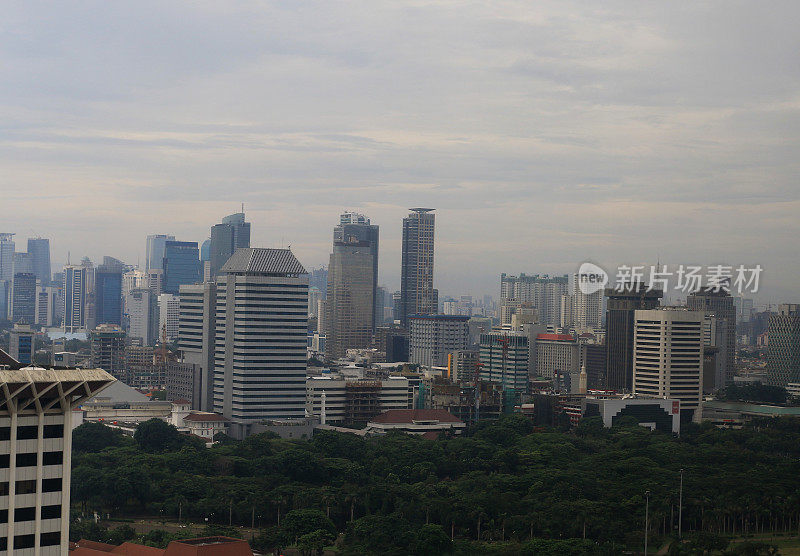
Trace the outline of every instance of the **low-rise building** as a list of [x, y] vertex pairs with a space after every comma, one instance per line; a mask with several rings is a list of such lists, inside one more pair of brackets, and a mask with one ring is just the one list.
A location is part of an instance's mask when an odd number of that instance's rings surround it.
[[373, 418], [367, 425], [367, 434], [383, 434], [393, 430], [430, 437], [434, 437], [442, 432], [451, 432], [455, 434], [460, 434], [466, 426], [464, 422], [446, 411], [437, 409], [407, 409], [403, 410], [389, 410]]

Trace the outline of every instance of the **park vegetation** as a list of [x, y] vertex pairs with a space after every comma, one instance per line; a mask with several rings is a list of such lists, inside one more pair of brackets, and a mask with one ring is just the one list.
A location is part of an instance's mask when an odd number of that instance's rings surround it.
[[[800, 532], [800, 421], [784, 418], [753, 422], [740, 430], [723, 430], [707, 425], [689, 427], [680, 437], [651, 431], [628, 421], [607, 430], [597, 418], [584, 419], [576, 430], [539, 429], [523, 416], [511, 415], [470, 428], [463, 436], [430, 440], [398, 433], [368, 438], [320, 430], [311, 440], [288, 441], [263, 433], [238, 442], [223, 436], [210, 448], [157, 419], [141, 425], [132, 439], [95, 422], [76, 428], [73, 444], [72, 503], [77, 515], [106, 514], [120, 518], [163, 515], [208, 524], [253, 526], [259, 531], [252, 544], [265, 551], [294, 544], [308, 555], [334, 542], [342, 554], [617, 554], [626, 549], [640, 550], [644, 539], [646, 497], [649, 493], [649, 546], [662, 546], [677, 534], [680, 474], [683, 468], [683, 544], [674, 543], [672, 553], [768, 554], [769, 545], [757, 541], [765, 534]], [[97, 530], [92, 536], [131, 535]]]

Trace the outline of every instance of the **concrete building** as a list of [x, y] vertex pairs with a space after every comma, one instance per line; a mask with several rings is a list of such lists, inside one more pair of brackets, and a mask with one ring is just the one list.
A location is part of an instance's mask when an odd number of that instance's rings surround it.
[[36, 317], [36, 276], [32, 273], [14, 273], [12, 289], [11, 320], [14, 323], [23, 323], [31, 325], [35, 323]]
[[0, 529], [0, 551], [17, 556], [59, 556], [68, 554], [70, 514], [69, 510], [71, 469], [71, 421], [74, 407], [115, 381], [103, 370], [61, 369], [57, 370], [15, 365], [0, 368], [0, 458], [0, 478], [4, 496], [0, 496], [0, 515], [7, 517]]
[[725, 329], [724, 345], [715, 346], [724, 354], [720, 359], [724, 367], [724, 380], [720, 380], [716, 387], [721, 388], [732, 383], [735, 372], [736, 330], [736, 310], [733, 297], [723, 289], [716, 291], [712, 289], [706, 289], [687, 295], [687, 307], [691, 310], [713, 314], [715, 319], [719, 322], [718, 326]]
[[155, 296], [161, 295], [164, 291], [164, 273], [163, 269], [151, 269], [147, 271], [146, 283], [146, 287], [152, 291]]
[[101, 324], [90, 333], [91, 357], [91, 363], [94, 368], [99, 368], [104, 370], [120, 380], [124, 379], [125, 369], [125, 354], [126, 334], [119, 325]]
[[333, 252], [330, 257], [326, 301], [325, 332], [326, 336], [325, 355], [327, 359], [334, 360], [342, 357], [348, 348], [366, 348], [370, 346], [375, 328], [375, 307], [377, 279], [378, 226], [371, 225], [365, 216], [353, 213], [346, 213], [340, 216], [340, 223], [334, 230]]
[[409, 347], [409, 362], [428, 367], [447, 367], [448, 355], [456, 351], [467, 349], [469, 344], [469, 330], [468, 325], [469, 317], [448, 315], [409, 315], [408, 320], [410, 324]]
[[158, 339], [161, 340], [161, 335], [165, 333], [167, 342], [173, 342], [178, 338], [180, 313], [180, 299], [179, 295], [169, 294], [160, 294], [157, 299], [159, 316], [158, 321]]
[[501, 277], [501, 324], [511, 324], [511, 317], [519, 306], [533, 307], [537, 310], [539, 321], [546, 325], [559, 326], [561, 322], [561, 302], [562, 296], [567, 295], [569, 286], [567, 276], [527, 275], [523, 273], [518, 276], [511, 276], [504, 273]]
[[700, 406], [702, 398], [703, 346], [703, 323], [706, 314], [702, 311], [693, 311], [682, 308], [664, 308], [649, 310], [636, 310], [634, 317], [634, 363], [633, 392], [638, 396], [673, 399], [680, 401], [680, 409], [683, 420], [700, 420]]
[[408, 395], [411, 388], [408, 378], [392, 376], [382, 380], [350, 378], [338, 374], [306, 378], [306, 411], [308, 416], [320, 418], [321, 424], [342, 423], [364, 423], [384, 411], [392, 409], [410, 409], [412, 398]]
[[63, 324], [64, 332], [69, 333], [84, 332], [87, 326], [86, 309], [88, 297], [88, 286], [89, 288], [88, 273], [89, 269], [87, 267], [78, 265], [66, 265], [64, 269], [63, 300], [64, 298]]
[[27, 250], [28, 254], [31, 259], [32, 271], [42, 286], [49, 286], [52, 281], [49, 239], [36, 237], [27, 239]]
[[165, 372], [165, 383], [166, 399], [170, 401], [181, 400], [188, 400], [191, 409], [198, 410], [203, 406], [202, 400], [203, 372], [202, 368], [198, 365], [180, 362], [167, 362]]
[[9, 283], [13, 280], [14, 268], [15, 244], [13, 237], [15, 233], [0, 233], [0, 282], [4, 281]]
[[612, 398], [587, 398], [582, 401], [583, 408], [582, 417], [601, 416], [605, 428], [610, 428], [620, 419], [626, 417], [632, 417], [638, 420], [640, 425], [655, 430], [680, 434], [680, 404], [679, 400], [664, 399]]
[[618, 391], [630, 391], [633, 386], [633, 355], [634, 311], [639, 310], [646, 310], [653, 309], [659, 306], [663, 292], [655, 289], [648, 291], [645, 285], [640, 282], [633, 285], [627, 285], [621, 290], [606, 287], [605, 292], [607, 299], [606, 334], [606, 375], [603, 382], [603, 388]]
[[406, 409], [404, 410], [389, 410], [371, 420], [367, 425], [367, 434], [384, 434], [390, 431], [400, 431], [410, 434], [423, 435], [429, 438], [436, 438], [441, 432], [447, 432], [458, 435], [467, 427], [465, 423], [445, 410], [437, 409]]
[[128, 327], [127, 317], [129, 313], [129, 309], [131, 304], [131, 291], [138, 289], [148, 288], [148, 278], [147, 273], [137, 269], [123, 273], [122, 279], [122, 293], [123, 301], [122, 305], [124, 318], [123, 323], [124, 328]]
[[579, 345], [575, 337], [568, 334], [555, 334], [544, 333], [536, 335], [536, 360], [535, 375], [547, 378], [553, 378], [557, 375], [569, 375], [578, 372], [580, 368], [580, 354]]
[[36, 310], [35, 323], [47, 328], [56, 326], [58, 322], [57, 312], [58, 302], [58, 288], [51, 286], [45, 286], [37, 285], [36, 302]]
[[244, 211], [224, 217], [221, 223], [211, 227], [209, 262], [210, 262], [210, 279], [214, 280], [222, 267], [238, 248], [250, 248], [251, 223], [245, 221]]
[[401, 275], [401, 290], [397, 316], [404, 327], [408, 327], [408, 321], [411, 315], [428, 315], [438, 313], [438, 292], [433, 288], [434, 263], [435, 209], [425, 208], [413, 208], [408, 217], [403, 219]]
[[28, 365], [33, 364], [34, 360], [35, 346], [35, 333], [29, 324], [21, 324], [17, 323], [9, 333], [9, 355], [17, 361], [23, 364]]
[[127, 308], [128, 312], [129, 336], [132, 339], [139, 339], [146, 346], [150, 346], [155, 344], [158, 337], [158, 307], [155, 295], [148, 288], [139, 288], [131, 291], [129, 295], [129, 304]]
[[483, 381], [501, 384], [501, 391], [512, 390], [518, 393], [524, 393], [528, 391], [529, 369], [529, 337], [522, 332], [510, 331], [496, 331], [487, 333], [481, 335], [480, 344], [480, 376]]
[[479, 369], [480, 357], [480, 352], [476, 350], [456, 350], [448, 355], [448, 375], [451, 381], [455, 383], [466, 382], [474, 382]]
[[800, 304], [780, 304], [777, 313], [770, 316], [769, 320], [767, 354], [767, 384], [775, 386], [785, 387], [790, 383], [800, 382]]
[[[159, 234], [147, 235], [146, 254], [146, 262], [145, 271], [149, 271], [153, 269], [163, 269], [163, 261], [165, 254], [166, 241], [175, 241], [174, 235]], [[140, 287], [139, 284], [134, 287]]]
[[192, 406], [205, 412], [213, 409], [213, 387], [215, 363], [214, 357], [215, 353], [217, 286], [215, 282], [206, 282], [202, 284], [181, 286], [179, 298], [178, 346], [184, 363], [196, 365], [200, 370], [199, 406]]
[[238, 249], [223, 266], [218, 277], [214, 390], [214, 411], [232, 420], [232, 431], [235, 436], [247, 435], [247, 424], [269, 419], [303, 419], [305, 414], [307, 351], [307, 306], [308, 280], [305, 270], [289, 249]]

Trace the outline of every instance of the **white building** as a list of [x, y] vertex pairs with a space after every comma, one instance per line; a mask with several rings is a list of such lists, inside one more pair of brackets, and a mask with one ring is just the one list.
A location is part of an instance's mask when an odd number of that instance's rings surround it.
[[371, 405], [375, 413], [392, 409], [409, 409], [413, 398], [412, 387], [407, 377], [391, 376], [382, 380], [365, 380], [355, 377], [350, 378], [339, 374], [306, 378], [306, 412], [309, 417], [319, 417], [321, 424], [340, 423], [350, 420], [362, 410], [359, 406]]
[[57, 288], [50, 286], [43, 286], [37, 284], [36, 294], [35, 323], [45, 327], [52, 327], [56, 325], [57, 305], [58, 293]]
[[679, 400], [681, 414], [691, 414], [695, 420], [699, 420], [702, 395], [703, 349], [703, 326], [705, 313], [701, 311], [691, 311], [684, 308], [668, 308], [648, 310], [636, 310], [634, 316], [634, 350], [633, 391], [636, 395]]
[[450, 315], [409, 315], [410, 330], [409, 349], [409, 362], [429, 367], [446, 367], [448, 363], [448, 355], [455, 351], [467, 349], [469, 345], [469, 317]]
[[72, 407], [114, 382], [113, 377], [99, 369], [79, 369], [57, 370], [28, 367], [14, 369], [0, 368], [0, 462], [0, 514], [7, 518], [0, 526], [0, 551], [17, 556], [58, 556], [68, 554], [70, 505]]
[[573, 336], [566, 334], [536, 334], [536, 375], [547, 378], [553, 378], [556, 373], [563, 375], [577, 373], [580, 368], [580, 352], [578, 343]]
[[89, 281], [87, 274], [90, 269], [86, 267], [77, 265], [66, 265], [64, 269], [63, 297], [64, 301], [63, 321], [63, 326], [65, 333], [85, 332], [87, 328], [87, 318], [86, 311]]
[[216, 331], [216, 282], [206, 282], [202, 284], [188, 285], [181, 285], [179, 295], [179, 315], [178, 338], [179, 349], [183, 355], [183, 362], [200, 366], [201, 371], [200, 398], [200, 410], [207, 411], [213, 409], [213, 377], [215, 364], [214, 360]]
[[240, 248], [236, 251], [221, 268], [217, 286], [216, 340], [214, 387], [214, 410], [232, 420], [232, 434], [238, 438], [248, 433], [247, 424], [268, 419], [303, 419], [305, 415], [307, 352], [307, 314], [308, 278], [305, 270], [289, 249]]
[[128, 304], [126, 308], [129, 321], [129, 337], [133, 339], [137, 338], [141, 340], [143, 345], [148, 346], [154, 345], [158, 337], [158, 308], [155, 297], [151, 290], [144, 288], [133, 289], [129, 294]]
[[159, 314], [158, 335], [159, 341], [163, 330], [165, 332], [167, 341], [171, 342], [178, 338], [180, 309], [180, 299], [178, 295], [161, 293], [158, 297], [158, 306]]

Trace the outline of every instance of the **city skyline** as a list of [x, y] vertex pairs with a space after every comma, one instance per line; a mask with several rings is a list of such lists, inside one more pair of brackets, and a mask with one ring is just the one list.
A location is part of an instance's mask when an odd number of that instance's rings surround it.
[[383, 228], [380, 280], [394, 289], [400, 266], [400, 220], [409, 206], [437, 207], [436, 287], [442, 292], [494, 293], [499, 272], [567, 273], [587, 258], [605, 266], [636, 261], [764, 266], [763, 302], [790, 301], [800, 264], [783, 250], [800, 231], [796, 157], [798, 102], [796, 4], [784, 4], [775, 9], [719, 3], [662, 8], [613, 2], [598, 6], [565, 3], [469, 5], [372, 3], [370, 9], [319, 3], [259, 7], [202, 5], [190, 11], [168, 6], [53, 7], [49, 18], [41, 18], [36, 6], [21, 4], [5, 10], [10, 27], [0, 64], [6, 87], [0, 94], [0, 108], [5, 117], [2, 186], [7, 230], [30, 236], [32, 214], [59, 215], [36, 224], [36, 235], [52, 238], [54, 267], [86, 255], [97, 261], [105, 254], [144, 264], [143, 236], [159, 232], [202, 243], [210, 225], [244, 205], [253, 227], [252, 246], [290, 246], [308, 269], [326, 264], [330, 228], [343, 208], [365, 213]]

